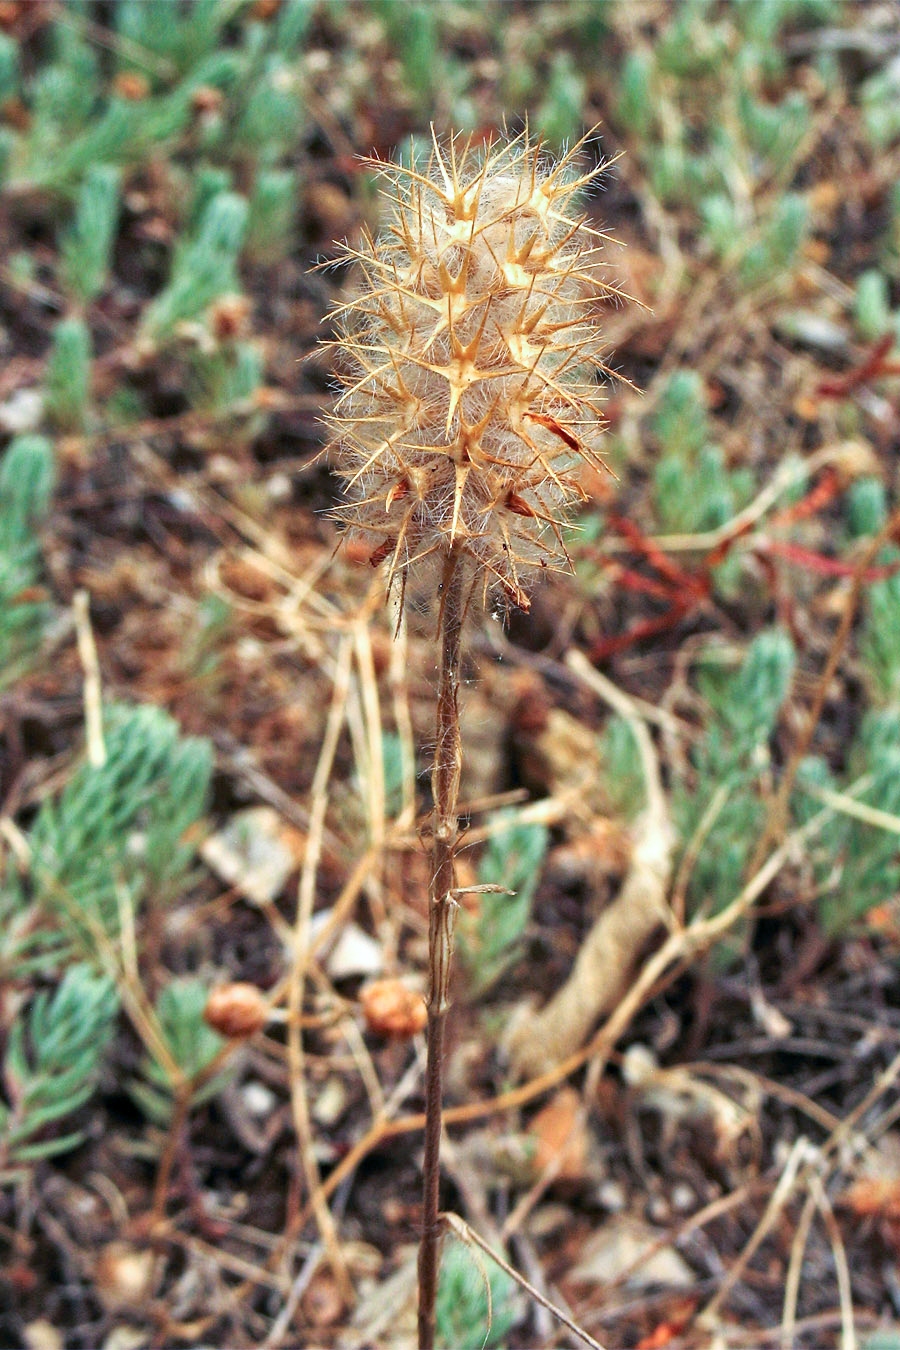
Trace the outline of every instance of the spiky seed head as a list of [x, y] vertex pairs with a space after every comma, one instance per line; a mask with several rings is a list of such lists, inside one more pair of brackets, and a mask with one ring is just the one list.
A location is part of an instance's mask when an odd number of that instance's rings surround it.
[[484, 587], [527, 609], [526, 585], [536, 569], [569, 564], [561, 527], [567, 508], [585, 497], [575, 475], [579, 460], [601, 467], [597, 446], [602, 427], [597, 372], [603, 367], [601, 335], [589, 302], [613, 290], [599, 279], [601, 236], [575, 214], [575, 198], [600, 170], [578, 176], [575, 164], [582, 142], [555, 164], [526, 133], [512, 141], [475, 150], [453, 137], [443, 150], [436, 141], [424, 171], [372, 159], [367, 162], [386, 178], [394, 215], [387, 232], [344, 253], [358, 265], [355, 296], [334, 310], [343, 391], [329, 419], [331, 462], [346, 484], [346, 500], [336, 513], [371, 546], [371, 564], [389, 562], [389, 583], [454, 547], [469, 561]]

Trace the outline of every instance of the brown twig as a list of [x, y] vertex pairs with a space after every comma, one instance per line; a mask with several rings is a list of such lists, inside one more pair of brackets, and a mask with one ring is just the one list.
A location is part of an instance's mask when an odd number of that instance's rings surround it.
[[432, 782], [434, 813], [431, 890], [429, 912], [429, 957], [430, 985], [428, 1005], [422, 1234], [418, 1265], [419, 1291], [418, 1330], [420, 1350], [432, 1350], [435, 1338], [440, 1233], [439, 1200], [443, 1046], [448, 1007], [453, 934], [455, 875], [454, 855], [458, 833], [457, 807], [461, 765], [461, 747], [458, 703], [461, 629], [463, 613], [463, 573], [459, 547], [449, 549], [443, 572], [439, 626], [440, 659], [435, 752]]

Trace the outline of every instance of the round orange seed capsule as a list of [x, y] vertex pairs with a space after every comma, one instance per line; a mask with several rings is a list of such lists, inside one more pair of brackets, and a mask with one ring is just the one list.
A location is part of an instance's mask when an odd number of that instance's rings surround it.
[[269, 1014], [269, 1006], [265, 995], [255, 986], [246, 982], [232, 982], [210, 991], [204, 1012], [204, 1019], [208, 1025], [230, 1040], [248, 1037], [261, 1030], [266, 1024]]
[[426, 1005], [421, 995], [411, 990], [397, 978], [385, 978], [369, 985], [362, 989], [359, 996], [368, 1029], [374, 1033], [394, 1039], [406, 1039], [421, 1031], [425, 1026], [427, 1019]]

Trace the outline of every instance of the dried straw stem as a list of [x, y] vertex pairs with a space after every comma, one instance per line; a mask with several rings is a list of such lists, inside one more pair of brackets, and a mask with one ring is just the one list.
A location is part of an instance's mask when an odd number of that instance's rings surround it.
[[460, 663], [460, 643], [463, 613], [463, 572], [460, 547], [454, 546], [448, 551], [443, 572], [439, 626], [440, 663], [437, 707], [436, 744], [432, 780], [434, 823], [429, 918], [429, 959], [430, 985], [428, 1005], [422, 1232], [418, 1264], [419, 1288], [418, 1328], [419, 1350], [433, 1350], [435, 1339], [440, 1234], [439, 1201], [443, 1052], [444, 1032], [449, 1001], [455, 898], [454, 856], [458, 832], [457, 806], [461, 766], [461, 745], [458, 702]]

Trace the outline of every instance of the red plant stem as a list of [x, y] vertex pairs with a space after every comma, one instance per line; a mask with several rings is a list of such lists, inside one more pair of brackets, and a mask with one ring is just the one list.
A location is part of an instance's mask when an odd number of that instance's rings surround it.
[[593, 644], [590, 650], [590, 658], [592, 662], [599, 663], [639, 642], [668, 630], [677, 625], [692, 608], [692, 603], [674, 603], [669, 611], [659, 617], [637, 623], [630, 629], [616, 637], [600, 639]]
[[625, 517], [610, 515], [608, 519], [608, 525], [615, 530], [641, 554], [645, 557], [660, 574], [675, 584], [690, 589], [696, 585], [696, 579], [682, 569], [650, 539], [646, 537], [634, 523]]
[[894, 362], [887, 362], [885, 358], [894, 344], [894, 335], [890, 333], [885, 335], [874, 345], [869, 354], [861, 364], [837, 379], [822, 381], [815, 392], [822, 397], [845, 399], [858, 388], [877, 378], [898, 373], [900, 365]]
[[[858, 573], [856, 564], [829, 557], [783, 540], [764, 540], [755, 546], [755, 552], [781, 558], [788, 562], [825, 576], [842, 577], [853, 577]], [[900, 570], [900, 562], [874, 565], [865, 569], [860, 577], [861, 583], [866, 584], [890, 578]]]
[[440, 663], [437, 708], [436, 745], [432, 777], [434, 820], [429, 916], [429, 959], [430, 985], [428, 1003], [422, 1230], [418, 1261], [419, 1298], [418, 1313], [419, 1350], [432, 1350], [435, 1344], [440, 1232], [439, 1205], [443, 1051], [445, 1026], [448, 1008], [455, 908], [455, 850], [458, 833], [458, 797], [461, 766], [461, 744], [458, 703], [463, 602], [463, 571], [458, 547], [451, 547], [444, 566], [439, 625]]
[[841, 490], [841, 485], [837, 474], [831, 469], [826, 469], [819, 482], [800, 500], [775, 513], [771, 519], [773, 525], [783, 525], [813, 516], [834, 500]]
[[647, 577], [633, 569], [624, 567], [614, 562], [610, 562], [610, 574], [615, 581], [622, 589], [646, 594], [669, 603], [673, 597], [673, 589], [671, 583], [663, 583]]

